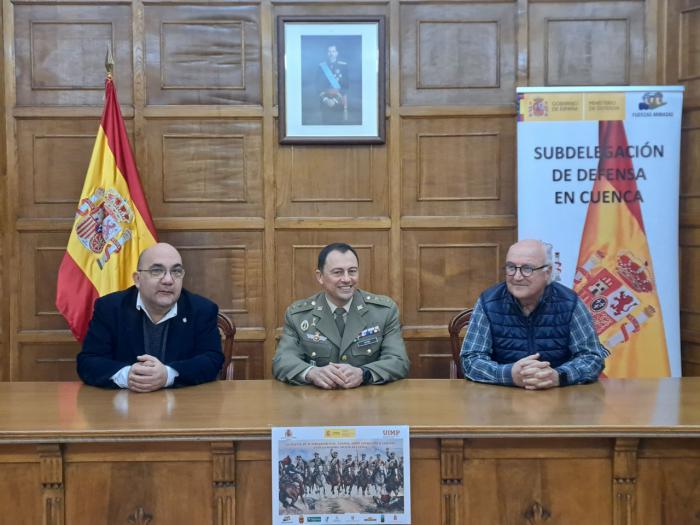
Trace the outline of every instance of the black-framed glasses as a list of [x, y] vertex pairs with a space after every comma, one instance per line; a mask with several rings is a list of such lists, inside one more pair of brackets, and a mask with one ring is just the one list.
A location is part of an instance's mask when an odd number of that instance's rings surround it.
[[173, 268], [169, 270], [163, 267], [156, 266], [151, 268], [145, 269], [137, 269], [137, 272], [144, 272], [154, 279], [160, 280], [169, 272], [173, 279], [180, 280], [184, 278], [185, 272], [185, 268], [180, 266]]
[[535, 271], [541, 270], [550, 266], [549, 263], [538, 267], [534, 267], [531, 265], [526, 264], [522, 265], [517, 265], [510, 263], [506, 263], [504, 267], [505, 272], [507, 276], [515, 276], [515, 275], [519, 269], [521, 274], [524, 277], [528, 277], [532, 275]]

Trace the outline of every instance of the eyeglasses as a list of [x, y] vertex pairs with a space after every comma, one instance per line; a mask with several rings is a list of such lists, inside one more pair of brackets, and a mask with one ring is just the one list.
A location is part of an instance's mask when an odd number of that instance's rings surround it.
[[535, 271], [543, 269], [548, 267], [551, 265], [547, 264], [538, 267], [534, 267], [528, 264], [522, 265], [516, 265], [511, 263], [507, 263], [504, 267], [505, 272], [507, 276], [515, 276], [515, 275], [519, 269], [521, 274], [524, 277], [528, 277], [532, 275]]
[[156, 266], [148, 269], [137, 269], [137, 272], [143, 272], [147, 273], [154, 279], [158, 280], [163, 279], [168, 271], [173, 279], [180, 280], [184, 278], [185, 273], [185, 269], [182, 267], [176, 267], [169, 270], [165, 268]]

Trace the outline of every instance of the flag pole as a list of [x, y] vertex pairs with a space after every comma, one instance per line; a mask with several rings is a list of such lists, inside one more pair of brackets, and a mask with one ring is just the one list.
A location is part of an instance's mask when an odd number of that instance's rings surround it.
[[112, 80], [114, 66], [115, 62], [112, 53], [111, 46], [108, 45], [105, 60], [105, 67], [108, 80]]
[[83, 342], [93, 313], [94, 303], [99, 297], [128, 288], [132, 283], [132, 275], [141, 252], [156, 243], [156, 232], [140, 181], [121, 113], [112, 77], [114, 65], [112, 50], [108, 44], [105, 62], [106, 73], [104, 107], [83, 187], [78, 203], [74, 223], [57, 277], [56, 305], [77, 340]]

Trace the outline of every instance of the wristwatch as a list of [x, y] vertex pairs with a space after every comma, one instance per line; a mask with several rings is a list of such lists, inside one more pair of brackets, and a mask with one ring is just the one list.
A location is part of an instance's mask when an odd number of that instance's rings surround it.
[[373, 380], [373, 378], [371, 371], [368, 368], [364, 367], [360, 367], [362, 371], [362, 385], [371, 384]]
[[569, 385], [569, 382], [568, 377], [565, 371], [558, 371], [559, 381], [559, 386], [565, 386]]

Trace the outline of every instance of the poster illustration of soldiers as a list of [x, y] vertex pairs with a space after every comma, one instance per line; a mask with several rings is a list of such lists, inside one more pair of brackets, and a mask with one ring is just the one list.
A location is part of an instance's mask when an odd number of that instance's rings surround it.
[[364, 522], [406, 524], [410, 523], [410, 477], [409, 428], [405, 426], [366, 426], [362, 427], [281, 427], [272, 429], [272, 508], [273, 524], [322, 523], [348, 524]]

